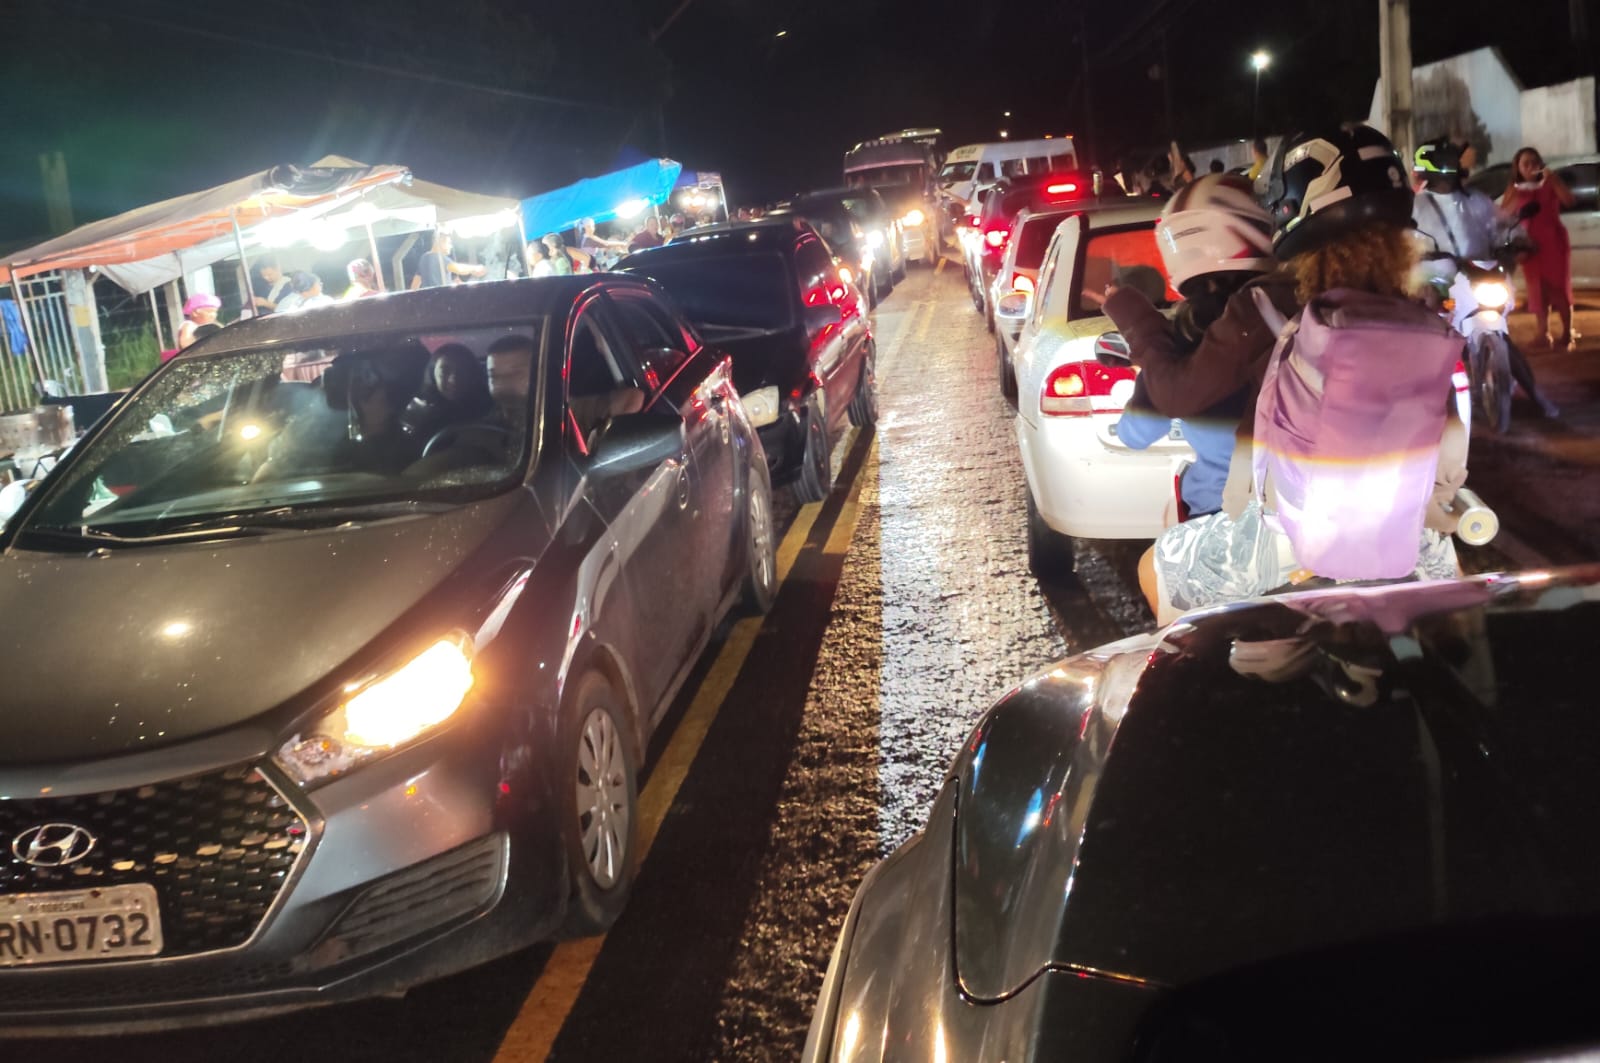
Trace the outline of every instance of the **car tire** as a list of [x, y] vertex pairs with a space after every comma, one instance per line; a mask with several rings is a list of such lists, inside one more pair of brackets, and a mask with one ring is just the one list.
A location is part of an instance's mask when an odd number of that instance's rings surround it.
[[906, 262], [903, 250], [902, 251], [899, 266], [891, 270], [891, 277], [894, 283], [899, 283], [904, 281], [907, 275]]
[[797, 501], [802, 504], [823, 501], [831, 491], [833, 484], [832, 458], [825, 425], [814, 396], [807, 404], [805, 423], [805, 446], [802, 454], [800, 475], [791, 487]]
[[975, 310], [982, 313], [984, 308], [982, 296], [969, 266], [964, 266], [964, 276], [969, 290], [969, 294]]
[[848, 414], [852, 424], [859, 428], [866, 429], [875, 425], [878, 412], [878, 400], [876, 386], [875, 359], [875, 348], [869, 345], [863, 356], [861, 370], [855, 393], [848, 408]]
[[996, 332], [995, 320], [992, 307], [988, 302], [986, 295], [983, 302], [982, 312], [985, 319], [986, 330], [992, 334]]
[[631, 888], [638, 861], [638, 769], [630, 718], [612, 684], [598, 672], [584, 675], [562, 710], [557, 740], [561, 758], [558, 794], [571, 891], [562, 937], [586, 936], [606, 931], [622, 911]]
[[1000, 394], [1014, 410], [1018, 406], [1018, 383], [1014, 372], [1010, 364], [1003, 337], [996, 331], [995, 340]]
[[770, 478], [764, 461], [757, 460], [747, 469], [744, 530], [745, 538], [745, 568], [740, 597], [740, 612], [748, 616], [765, 615], [773, 606], [777, 593], [776, 531], [773, 517]]
[[1051, 582], [1068, 582], [1074, 579], [1074, 547], [1073, 540], [1049, 527], [1040, 514], [1029, 489], [1026, 501], [1027, 525], [1027, 556], [1030, 570], [1038, 580]]

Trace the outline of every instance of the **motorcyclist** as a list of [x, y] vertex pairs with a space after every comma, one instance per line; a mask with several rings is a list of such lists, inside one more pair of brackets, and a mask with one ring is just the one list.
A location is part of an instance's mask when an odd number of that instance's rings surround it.
[[[1154, 355], [1153, 346], [1171, 344], [1187, 356], [1199, 345], [1207, 329], [1222, 315], [1229, 298], [1247, 283], [1276, 268], [1271, 252], [1269, 215], [1253, 200], [1248, 184], [1238, 176], [1205, 175], [1170, 200], [1154, 230], [1168, 278], [1184, 298], [1170, 322], [1145, 301], [1128, 297], [1118, 301], [1111, 317], [1143, 361]], [[1165, 437], [1176, 423], [1195, 452], [1196, 460], [1183, 474], [1180, 489], [1184, 519], [1220, 511], [1237, 426], [1246, 403], [1242, 387], [1207, 410], [1181, 419], [1170, 418], [1151, 400], [1146, 380], [1141, 376], [1119, 422], [1117, 434], [1122, 442], [1141, 449]]]
[[[1413, 171], [1420, 185], [1415, 194], [1412, 216], [1417, 229], [1441, 253], [1454, 259], [1424, 257], [1419, 269], [1427, 281], [1449, 283], [1457, 271], [1456, 262], [1486, 262], [1495, 260], [1506, 235], [1493, 200], [1487, 194], [1464, 185], [1463, 156], [1468, 147], [1443, 138], [1419, 146], [1414, 155]], [[1517, 346], [1507, 341], [1511, 374], [1527, 395], [1537, 403], [1546, 417], [1557, 417], [1559, 408], [1539, 391], [1530, 364]]]
[[[1273, 247], [1306, 307], [1282, 334], [1295, 353], [1293, 360], [1273, 355], [1275, 308], [1246, 286], [1207, 333], [1207, 342], [1246, 295], [1261, 312], [1233, 344], [1242, 351], [1265, 332], [1268, 351], [1254, 372], [1253, 464], [1244, 506], [1231, 478], [1224, 512], [1168, 528], [1157, 541], [1153, 559], [1156, 616], [1163, 623], [1187, 609], [1259, 595], [1306, 577], [1331, 575], [1298, 558], [1290, 528], [1304, 532], [1308, 504], [1296, 493], [1294, 509], [1282, 509], [1284, 487], [1299, 489], [1305, 481], [1274, 479], [1272, 472], [1289, 452], [1278, 446], [1286, 433], [1308, 428], [1320, 447], [1310, 459], [1349, 479], [1348, 489], [1313, 499], [1319, 515], [1334, 501], [1331, 522], [1313, 529], [1339, 549], [1343, 526], [1388, 527], [1390, 516], [1415, 514], [1427, 526], [1418, 544], [1401, 543], [1417, 573], [1431, 578], [1456, 574], [1454, 548], [1442, 533], [1453, 526], [1446, 505], [1465, 479], [1465, 435], [1453, 414], [1447, 364], [1454, 336], [1424, 309], [1406, 300], [1408, 272], [1414, 256], [1409, 233], [1412, 195], [1391, 143], [1375, 130], [1358, 125], [1287, 138], [1274, 161], [1269, 208], [1274, 222]], [[1410, 390], [1404, 416], [1397, 419], [1351, 374], [1317, 378], [1314, 360], [1326, 351], [1349, 355], [1352, 340], [1376, 362], [1413, 359], [1397, 379], [1438, 383], [1437, 397]], [[1433, 472], [1432, 496], [1374, 497], [1365, 488], [1384, 479], [1397, 455], [1405, 466], [1406, 492], [1419, 469]], [[1433, 423], [1444, 425], [1440, 436], [1390, 449], [1378, 460], [1345, 455], [1390, 445], [1395, 434], [1416, 434]], [[1331, 450], [1323, 451], [1317, 410], [1334, 410]], [[1236, 374], [1249, 364], [1236, 351], [1228, 362]], [[1409, 457], [1418, 450], [1430, 455], [1425, 466]], [[1271, 402], [1259, 382], [1270, 373]], [[1324, 407], [1324, 387], [1338, 391]], [[1427, 418], [1412, 421], [1414, 411], [1426, 408]], [[1242, 448], [1236, 446], [1234, 468], [1239, 470]]]

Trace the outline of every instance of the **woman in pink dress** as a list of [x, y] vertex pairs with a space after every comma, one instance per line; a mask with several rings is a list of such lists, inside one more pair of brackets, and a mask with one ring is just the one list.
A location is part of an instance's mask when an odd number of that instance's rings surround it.
[[1533, 349], [1547, 349], [1553, 344], [1548, 329], [1548, 311], [1555, 309], [1563, 328], [1564, 338], [1555, 345], [1572, 350], [1577, 338], [1572, 328], [1572, 301], [1570, 277], [1570, 237], [1560, 217], [1561, 210], [1571, 206], [1574, 200], [1572, 192], [1555, 172], [1547, 170], [1541, 154], [1529, 146], [1517, 151], [1512, 164], [1512, 181], [1508, 185], [1500, 205], [1503, 214], [1513, 219], [1529, 204], [1537, 204], [1538, 211], [1521, 223], [1536, 248], [1521, 261], [1530, 306], [1536, 317], [1536, 334]]

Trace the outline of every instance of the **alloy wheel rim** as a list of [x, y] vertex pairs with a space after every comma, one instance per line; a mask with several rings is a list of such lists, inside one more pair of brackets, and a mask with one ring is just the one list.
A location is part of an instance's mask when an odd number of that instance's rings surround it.
[[626, 862], [631, 812], [629, 805], [626, 762], [619, 733], [609, 713], [602, 708], [593, 708], [585, 719], [579, 735], [576, 790], [580, 832], [584, 859], [595, 882], [601, 889], [609, 889], [621, 879]]
[[751, 530], [751, 546], [755, 568], [754, 575], [759, 586], [764, 590], [770, 589], [775, 579], [775, 559], [771, 548], [772, 540], [770, 513], [763, 492], [757, 488], [749, 492], [749, 518]]

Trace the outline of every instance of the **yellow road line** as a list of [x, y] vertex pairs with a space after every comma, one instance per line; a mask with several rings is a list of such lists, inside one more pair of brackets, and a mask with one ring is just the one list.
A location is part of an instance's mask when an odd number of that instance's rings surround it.
[[[738, 676], [760, 630], [762, 618], [752, 616], [735, 625], [654, 768], [639, 800], [639, 863], [644, 861], [717, 713]], [[606, 938], [602, 935], [558, 944], [502, 1040], [494, 1063], [533, 1063], [546, 1059], [592, 968]], [[779, 585], [787, 578], [817, 519], [822, 503], [802, 505], [777, 550], [777, 574]], [[856, 505], [861, 477], [859, 473], [827, 543], [829, 553], [847, 518], [849, 529], [842, 542], [847, 549], [856, 520]]]
[[875, 436], [869, 446], [869, 450], [857, 474], [823, 549], [824, 556], [840, 556], [847, 552], [859, 519], [859, 500], [863, 486], [869, 475], [876, 475], [877, 467], [876, 463], [878, 442]]

